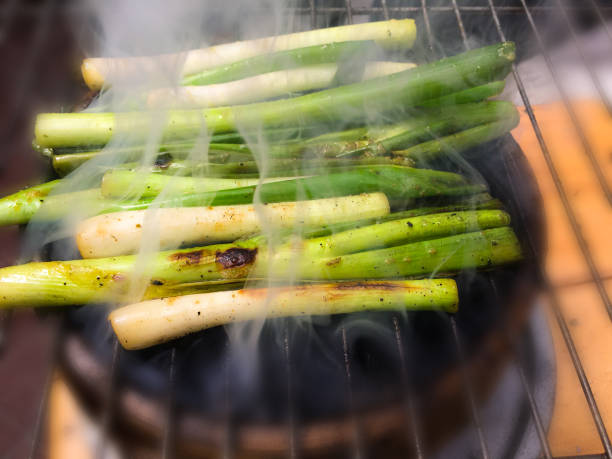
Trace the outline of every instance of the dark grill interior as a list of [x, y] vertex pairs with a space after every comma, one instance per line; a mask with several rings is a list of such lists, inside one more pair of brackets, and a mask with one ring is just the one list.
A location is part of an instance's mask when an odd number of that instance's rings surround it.
[[[509, 39], [517, 42], [518, 62], [540, 51], [561, 38], [578, 41], [574, 32], [600, 24], [612, 16], [612, 7], [591, 0], [579, 2], [547, 1], [543, 2], [482, 0], [394, 1], [379, 0], [371, 7], [356, 6], [357, 2], [309, 0], [289, 9], [312, 27], [330, 26], [359, 20], [413, 17], [418, 21], [421, 47], [415, 51], [423, 59], [451, 55], [473, 46]], [[75, 22], [86, 31], [90, 25], [87, 8], [77, 3], [44, 0], [35, 2], [9, 0], [0, 4], [0, 43], [5, 60], [11, 64], [0, 77], [7, 91], [6, 102], [0, 109], [4, 120], [2, 138], [4, 160], [0, 171], [4, 188], [9, 190], [47, 170], [29, 148], [31, 121], [35, 112], [60, 109], [68, 101], [76, 101], [85, 94], [74, 64], [80, 56], [74, 37]], [[467, 360], [477, 340], [478, 333], [466, 335], [464, 317], [423, 316], [414, 320], [389, 315], [380, 319], [389, 345], [376, 358], [363, 351], [364, 344], [350, 339], [351, 330], [341, 325], [339, 334], [328, 336], [342, 372], [333, 378], [339, 385], [327, 393], [334, 396], [325, 405], [335, 413], [349, 410], [354, 420], [348, 455], [364, 458], [369, 451], [358, 414], [368, 400], [363, 395], [364, 374], [387, 375], [388, 381], [374, 381], [396, 387], [398, 381], [405, 390], [395, 394], [415, 422], [406, 427], [407, 443], [417, 457], [427, 457], [420, 434], [417, 395], [436, 375], [437, 368], [425, 366], [428, 354], [412, 348], [418, 330], [426, 329], [440, 339], [438, 352], [462, 364]], [[278, 321], [269, 347], [277, 350], [272, 360], [285, 370], [268, 390], [271, 399], [280, 398], [288, 408], [282, 415], [289, 423], [286, 457], [302, 457], [300, 422], [326, 413], [303, 411], [314, 394], [306, 395], [305, 403], [291, 402], [298, 396], [297, 383], [307, 376], [299, 372], [301, 343], [292, 341], [295, 334], [290, 321]], [[496, 170], [506, 188], [493, 191], [508, 205], [531, 261], [542, 258], [541, 222], [534, 220], [537, 207], [521, 204], [532, 199], [534, 191], [524, 189], [523, 177], [527, 169], [512, 139], [504, 139], [498, 164], [476, 163]], [[162, 398], [164, 433], [158, 455], [173, 458], [175, 451], [176, 411], [189, 401], [189, 387], [177, 385], [183, 363], [184, 347], [195, 345], [191, 340], [170, 345], [161, 353], [155, 349], [159, 373], [147, 376], [147, 390]], [[600, 295], [602, 304], [612, 316], [612, 304], [585, 240], [561, 179], [550, 156], [519, 74], [515, 69], [513, 75], [578, 243]], [[549, 297], [602, 442], [606, 457], [612, 458], [612, 447], [555, 292], [539, 263], [530, 263], [529, 268]], [[108, 433], [116, 421], [116, 401], [125, 383], [139, 384], [128, 371], [132, 363], [115, 341], [100, 352], [107, 363], [109, 377], [102, 386], [103, 399], [100, 417], [104, 432]], [[515, 342], [515, 357], [524, 391], [519, 397], [524, 399], [544, 457], [552, 457], [547, 441], [543, 417], [538, 408], [532, 385], [533, 371], [529, 357], [529, 336], [524, 335]], [[32, 429], [31, 457], [37, 457], [51, 374], [61, 356], [67, 333], [77, 327], [81, 312], [77, 311], [68, 317], [56, 313], [44, 314], [56, 325], [55, 344], [49, 364], [49, 379], [42, 394], [39, 415]], [[495, 317], [510, 294], [504, 276], [509, 274], [502, 272], [493, 276], [487, 276], [467, 294]], [[465, 364], [460, 372], [465, 397], [463, 401], [470, 411], [479, 457], [488, 458], [490, 450], [481, 420], [469, 367]], [[224, 457], [232, 457], [233, 422], [224, 410], [224, 400], [212, 405], [223, 430]], [[2, 235], [6, 249], [0, 258], [6, 266], [18, 256], [17, 232], [4, 231]], [[582, 135], [584, 150], [597, 175], [602, 189], [612, 204], [612, 194], [586, 137]], [[496, 319], [479, 316], [467, 328], [489, 327]], [[0, 334], [5, 333], [11, 322], [9, 313], [1, 313]], [[560, 94], [580, 132], [583, 132], [562, 89]], [[595, 73], [591, 72], [602, 100], [611, 108]], [[221, 330], [211, 330], [198, 345], [205, 346]], [[546, 23], [557, 25], [546, 36], [540, 32]], [[549, 58], [547, 63], [556, 82], [555, 63]], [[222, 372], [228, 363], [216, 356]], [[422, 380], [413, 380], [413, 374], [418, 374]], [[416, 337], [421, 344], [429, 341]]]

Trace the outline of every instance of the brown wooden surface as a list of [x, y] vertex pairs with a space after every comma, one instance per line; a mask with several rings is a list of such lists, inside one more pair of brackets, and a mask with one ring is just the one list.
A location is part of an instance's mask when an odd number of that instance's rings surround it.
[[[612, 325], [590, 276], [588, 269], [580, 251], [559, 197], [527, 116], [523, 113], [521, 123], [513, 133], [528, 158], [536, 176], [545, 206], [548, 243], [546, 268], [553, 282], [557, 287], [565, 316], [607, 428], [612, 430]], [[536, 116], [541, 126], [552, 157], [599, 270], [605, 276], [612, 277], [612, 208], [606, 200], [574, 129], [561, 103], [536, 107]], [[557, 385], [553, 417], [549, 432], [549, 438], [554, 456], [599, 453], [603, 450], [577, 377], [555, 320], [548, 310], [555, 345], [557, 366]], [[612, 119], [601, 104], [591, 101], [575, 102], [575, 107], [592, 146], [609, 182], [612, 176]], [[612, 281], [606, 281], [607, 290], [612, 296]]]
[[[523, 112], [520, 125], [512, 133], [526, 155], [535, 173], [545, 204], [548, 244], [546, 268], [559, 293], [563, 311], [606, 424], [612, 430], [612, 324], [594, 286], [590, 280], [590, 274], [578, 247], [552, 179], [528, 119]], [[535, 107], [536, 113], [552, 156], [599, 269], [604, 276], [611, 277], [606, 283], [608, 291], [612, 296], [612, 208], [606, 201], [569, 119], [561, 103]], [[553, 416], [548, 435], [555, 456], [599, 453], [603, 450], [568, 353], [554, 318], [547, 309], [556, 351], [557, 373], [557, 384]], [[83, 436], [85, 431], [77, 426], [84, 418], [73, 398], [62, 381], [57, 378], [51, 395], [49, 431], [50, 458], [87, 457], [81, 450], [88, 442]], [[603, 106], [597, 102], [581, 101], [575, 106], [592, 145], [608, 179], [612, 180], [612, 120]]]

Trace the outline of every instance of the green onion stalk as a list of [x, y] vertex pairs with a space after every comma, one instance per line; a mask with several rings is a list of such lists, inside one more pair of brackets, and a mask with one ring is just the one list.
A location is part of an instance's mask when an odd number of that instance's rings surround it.
[[[383, 113], [387, 116], [401, 118], [405, 113], [407, 107], [413, 107], [423, 102], [502, 79], [506, 76], [515, 57], [514, 43], [506, 42], [471, 51], [387, 76], [317, 92], [290, 99], [236, 106], [194, 110], [172, 110], [167, 113], [161, 139], [165, 142], [199, 137], [204, 124], [209, 131], [217, 133], [236, 131], [239, 127], [256, 129], [318, 123], [354, 123], [373, 113]], [[35, 129], [36, 143], [43, 147], [66, 147], [107, 144], [115, 135], [135, 143], [145, 140], [158, 117], [148, 112], [125, 112], [121, 113], [60, 113], [42, 114], [37, 117]]]
[[[189, 292], [225, 283], [235, 285], [250, 276], [257, 278], [294, 276], [301, 280], [383, 279], [402, 277], [425, 277], [456, 273], [464, 269], [492, 267], [514, 262], [521, 258], [520, 246], [512, 229], [504, 225], [509, 219], [503, 212], [486, 210], [466, 213], [457, 218], [439, 214], [395, 221], [393, 235], [385, 236], [387, 243], [401, 244], [390, 247], [353, 253], [347, 253], [365, 247], [379, 247], [377, 224], [328, 236], [325, 244], [318, 249], [313, 240], [283, 242], [274, 250], [267, 250], [266, 238], [258, 237], [226, 244], [162, 252], [152, 255], [148, 262], [146, 275], [150, 280], [143, 298], [152, 298], [179, 295], [187, 288]], [[137, 256], [130, 255], [109, 258], [29, 263], [0, 269], [0, 307], [60, 306], [96, 302], [121, 301], [135, 277], [134, 268]], [[359, 231], [356, 241], [346, 235]], [[465, 233], [459, 231], [477, 229], [481, 230]]]
[[181, 85], [208, 85], [222, 83], [276, 71], [320, 64], [340, 62], [344, 60], [358, 58], [362, 59], [374, 57], [379, 48], [373, 41], [346, 41], [280, 51], [268, 54], [259, 55], [223, 66], [211, 68], [188, 76], [183, 78]]
[[[226, 66], [256, 56], [296, 49], [341, 42], [358, 41], [374, 41], [378, 46], [388, 50], [405, 50], [411, 48], [416, 37], [416, 27], [413, 19], [393, 20], [347, 25], [250, 40], [221, 44], [206, 48], [191, 50], [174, 58], [183, 62], [182, 75], [187, 76], [213, 68]], [[119, 68], [128, 69], [134, 72], [145, 72], [159, 63], [155, 57], [137, 57], [135, 58], [93, 58], [85, 59], [81, 67], [84, 80], [91, 89], [99, 89], [112, 83], [113, 69]], [[320, 48], [319, 53], [326, 53], [325, 48]]]
[[234, 322], [275, 317], [340, 314], [368, 311], [441, 311], [452, 313], [457, 311], [459, 301], [457, 287], [454, 279], [427, 279], [423, 280], [397, 280], [344, 282], [235, 290], [210, 293], [203, 293], [177, 297], [151, 300], [118, 308], [111, 312], [109, 320], [122, 346], [127, 349], [140, 349], [159, 344], [201, 330]]
[[508, 133], [518, 125], [519, 121], [519, 117], [518, 112], [514, 108], [514, 116], [508, 118], [467, 129], [453, 134], [428, 141], [403, 150], [395, 150], [394, 154], [414, 160], [418, 164], [424, 167], [433, 162], [456, 153], [461, 153], [478, 146], [484, 143], [498, 138]]
[[[155, 202], [162, 207], [184, 207], [252, 204], [257, 188], [261, 202], [286, 202], [308, 199], [317, 199], [381, 191], [385, 193], [394, 204], [406, 206], [421, 199], [437, 197], [456, 198], [486, 191], [484, 185], [472, 183], [460, 175], [454, 173], [392, 165], [357, 167], [347, 171], [338, 171], [330, 174], [291, 179], [235, 188], [180, 195], [181, 187], [186, 187], [184, 180], [188, 177], [171, 177], [176, 181], [177, 191]], [[103, 196], [99, 188], [40, 198], [35, 189], [33, 193], [25, 191], [0, 199], [0, 221], [6, 225], [27, 222], [35, 215], [40, 221], [64, 218], [77, 206], [88, 215], [147, 209], [154, 200], [154, 196], [128, 200], [110, 199]], [[133, 183], [122, 180], [120, 170], [109, 174], [104, 183], [106, 196], [128, 196]], [[152, 186], [160, 186], [152, 175], [145, 178], [145, 188], [149, 182]], [[56, 184], [43, 186], [52, 188]]]

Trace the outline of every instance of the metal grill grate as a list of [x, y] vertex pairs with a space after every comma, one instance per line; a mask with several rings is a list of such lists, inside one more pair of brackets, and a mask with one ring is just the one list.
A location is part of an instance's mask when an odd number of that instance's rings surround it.
[[[544, 5], [528, 6], [525, 0], [511, 5], [496, 5], [493, 0], [486, 0], [486, 5], [459, 5], [457, 0], [450, 0], [430, 5], [427, 0], [414, 0], [405, 5], [388, 5], [387, 0], [381, 0], [371, 7], [355, 6], [351, 0], [345, 0], [332, 6], [323, 6], [321, 1], [308, 0], [307, 6], [289, 8], [288, 13], [309, 17], [311, 27], [321, 26], [321, 20], [331, 15], [343, 17], [348, 24], [357, 16], [369, 16], [385, 19], [417, 15], [424, 23], [429, 50], [435, 56], [442, 57], [446, 53], [437, 43], [430, 19], [430, 13], [453, 14], [464, 48], [470, 48], [463, 16], [476, 14], [486, 17], [502, 42], [506, 37], [499, 15], [519, 16], [526, 20], [540, 47], [555, 84], [561, 95], [565, 106], [578, 131], [583, 148], [606, 196], [612, 205], [612, 192], [564, 90], [532, 16], [550, 11], [561, 11], [567, 28], [567, 33], [578, 48], [583, 62], [590, 74], [603, 102], [612, 112], [612, 106], [590, 64], [584, 56], [579, 39], [567, 14], [578, 9], [591, 11], [604, 27], [612, 43], [612, 34], [605, 21], [605, 15], [612, 11], [611, 6], [600, 6], [596, 0], [566, 4], [558, 0], [554, 6]], [[81, 15], [86, 13], [81, 6], [69, 3], [58, 5], [55, 0], [20, 5], [16, 0], [9, 0], [0, 7], [0, 45], [19, 16], [35, 16], [35, 31], [21, 68], [17, 69], [19, 85], [14, 93], [11, 105], [15, 118], [4, 123], [3, 143], [9, 137], [19, 117], [24, 115], [20, 109], [30, 88], [32, 74], [37, 73], [54, 14]], [[603, 284], [603, 279], [594, 262], [561, 178], [551, 156], [519, 72], [514, 65], [512, 72], [550, 173], [593, 281], [597, 287], [602, 303], [612, 318], [612, 304]], [[545, 271], [540, 268], [540, 274], [580, 382], [603, 446], [605, 457], [612, 459], [612, 445], [559, 303], [559, 298]], [[410, 383], [406, 360], [401, 343], [404, 338], [399, 319], [394, 316], [392, 332], [397, 342], [398, 358], [403, 382], [407, 389], [405, 396], [405, 408], [413, 422], [406, 427], [406, 436], [412, 440], [416, 457], [424, 457], [416, 410], [410, 391]], [[347, 392], [353, 412], [353, 457], [367, 457], [359, 419], [355, 412], [352, 389], [351, 370], [351, 351], [346, 329], [342, 328], [338, 352], [342, 352], [344, 357]], [[544, 456], [548, 458], [552, 457], [541, 415], [535, 400], [534, 392], [528, 381], [521, 357], [517, 351], [515, 360]], [[103, 432], [97, 453], [103, 452], [109, 427], [112, 421], [117, 387], [115, 376], [118, 367], [119, 345], [115, 342], [112, 363], [112, 376], [107, 388], [105, 410], [101, 418]], [[481, 457], [488, 458], [490, 454], [474, 397], [470, 374], [464, 364], [462, 376], [466, 399], [472, 415], [474, 428], [478, 437]], [[36, 457], [41, 437], [41, 429], [53, 370], [56, 364], [57, 352], [53, 352], [37, 418], [33, 428], [30, 458]], [[164, 440], [159, 454], [165, 458], [172, 457], [175, 428], [173, 409], [174, 397], [171, 390], [166, 401]], [[294, 413], [290, 412], [288, 457], [300, 458], [299, 429]], [[283, 343], [286, 362], [288, 400], [292, 401], [292, 362], [288, 327], [285, 327]], [[448, 326], [456, 345], [459, 360], [463, 361], [462, 339], [454, 319], [450, 317]], [[231, 457], [233, 432], [232, 418], [227, 416], [224, 457]], [[59, 348], [63, 335], [62, 322], [57, 325], [54, 349]], [[505, 173], [511, 178], [517, 167], [510, 158], [505, 165]], [[174, 349], [168, 377], [172, 388], [175, 377]], [[10, 322], [9, 316], [3, 314], [0, 318], [0, 335]], [[533, 252], [535, 245], [531, 234], [527, 236]]]

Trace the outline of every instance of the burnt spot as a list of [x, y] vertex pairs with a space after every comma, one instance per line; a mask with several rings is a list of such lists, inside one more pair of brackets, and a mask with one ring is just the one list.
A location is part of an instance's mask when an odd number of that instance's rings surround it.
[[407, 225], [411, 228], [413, 227], [413, 223], [412, 223], [409, 221], [407, 221]]
[[168, 168], [171, 163], [172, 163], [173, 159], [172, 155], [169, 153], [165, 153], [158, 155], [155, 161], [154, 165], [162, 169], [164, 169]]
[[157, 286], [161, 286], [165, 284], [161, 281], [156, 279], [152, 279], [151, 282], [151, 284]]
[[253, 263], [256, 257], [257, 249], [231, 248], [224, 251], [216, 251], [216, 262], [220, 264], [225, 269], [240, 267]]
[[198, 264], [204, 255], [204, 250], [197, 250], [193, 251], [175, 253], [169, 256], [171, 261], [181, 262], [187, 265], [194, 265]]
[[363, 290], [370, 290], [374, 289], [379, 290], [386, 290], [391, 291], [395, 290], [406, 289], [406, 286], [398, 283], [386, 282], [368, 282], [356, 281], [354, 282], [341, 282], [334, 284], [334, 288], [338, 290], [354, 290], [358, 289]]
[[339, 264], [341, 261], [341, 257], [337, 257], [332, 259], [327, 262], [326, 263], [327, 266], [333, 266]]

